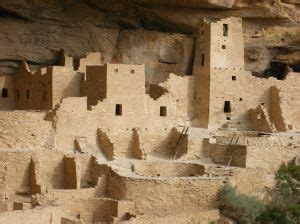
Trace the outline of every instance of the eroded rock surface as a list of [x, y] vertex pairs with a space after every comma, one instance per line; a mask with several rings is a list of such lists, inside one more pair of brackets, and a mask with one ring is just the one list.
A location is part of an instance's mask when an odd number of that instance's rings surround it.
[[33, 68], [56, 64], [60, 49], [64, 49], [68, 53], [79, 58], [89, 51], [99, 51], [103, 53], [103, 62], [138, 63], [145, 63], [147, 68], [147, 81], [152, 82], [159, 82], [164, 81], [170, 72], [181, 74], [192, 74], [194, 42], [193, 34], [202, 17], [219, 17], [234, 16], [243, 17], [244, 23], [245, 57], [247, 70], [261, 74], [270, 67], [270, 61], [278, 61], [287, 64], [295, 70], [299, 70], [299, 39], [300, 35], [299, 20], [299, 4], [293, 0], [272, 0], [258, 1], [232, 0], [179, 1], [175, 0], [169, 1], [147, 0], [140, 1], [134, 0], [91, 0], [77, 1], [73, 0], [61, 1], [56, 0], [32, 1], [19, 0], [15, 1], [5, 0], [1, 2], [0, 11], [0, 74], [14, 74], [21, 60], [26, 60]]

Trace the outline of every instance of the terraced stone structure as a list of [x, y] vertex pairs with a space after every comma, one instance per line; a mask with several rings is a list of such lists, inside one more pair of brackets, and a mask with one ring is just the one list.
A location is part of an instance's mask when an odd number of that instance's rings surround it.
[[274, 175], [279, 166], [299, 154], [300, 134], [300, 74], [290, 71], [286, 73], [284, 79], [255, 77], [244, 68], [244, 47], [241, 18], [230, 17], [219, 20], [204, 19], [199, 26], [196, 36], [195, 61], [192, 75], [170, 73], [168, 79], [161, 83], [147, 83], [145, 73], [148, 69], [142, 64], [129, 64], [103, 63], [102, 58], [105, 53], [91, 52], [77, 62], [63, 52], [58, 65], [31, 71], [23, 61], [14, 77], [2, 76], [0, 80], [2, 95], [0, 103], [0, 224], [29, 223], [76, 224], [85, 223], [207, 223], [221, 219], [217, 205], [218, 191], [228, 182], [240, 192], [262, 198], [266, 196], [265, 187], [274, 186]]

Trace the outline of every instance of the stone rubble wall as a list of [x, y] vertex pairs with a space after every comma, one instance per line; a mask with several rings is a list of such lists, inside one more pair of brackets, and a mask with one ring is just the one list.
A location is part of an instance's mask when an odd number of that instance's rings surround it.
[[[107, 190], [108, 196], [117, 199], [131, 200], [135, 202], [137, 207], [140, 211], [145, 212], [150, 209], [170, 209], [178, 207], [176, 206], [189, 207], [211, 207], [215, 206], [215, 199], [219, 190], [223, 184], [221, 180], [212, 179], [192, 178], [149, 178], [146, 177], [142, 178], [121, 176], [116, 173], [112, 173], [108, 178], [108, 186]], [[143, 195], [139, 193], [143, 191]]]
[[40, 149], [48, 149], [54, 147], [55, 141], [54, 133], [52, 127], [52, 122], [44, 120], [46, 114], [41, 112], [14, 111], [0, 111], [0, 130], [1, 136], [0, 147], [17, 148], [34, 148], [35, 150]]
[[14, 211], [13, 212], [1, 213], [0, 218], [0, 223], [3, 224], [13, 224], [20, 223], [20, 220], [26, 221], [26, 224], [47, 223], [57, 224], [61, 224], [61, 218], [63, 214], [62, 207], [58, 206], [43, 206], [41, 207], [37, 207], [33, 209]]

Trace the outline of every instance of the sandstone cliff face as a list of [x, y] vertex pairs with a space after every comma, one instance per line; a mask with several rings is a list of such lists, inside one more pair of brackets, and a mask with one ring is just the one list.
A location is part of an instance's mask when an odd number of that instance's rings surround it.
[[140, 63], [146, 63], [147, 81], [152, 82], [159, 82], [165, 80], [170, 72], [181, 74], [191, 74], [193, 65], [194, 41], [193, 33], [197, 28], [199, 21], [202, 17], [215, 17], [238, 16], [244, 18], [244, 31], [246, 68], [251, 71], [261, 73], [270, 66], [270, 61], [278, 61], [286, 63], [296, 70], [299, 70], [300, 19], [299, 4], [297, 0], [261, 0], [257, 1], [241, 0], [180, 0], [87, 0], [13, 0], [2, 0], [0, 8], [0, 74], [13, 74], [21, 60], [26, 60], [33, 68], [56, 64], [60, 48], [76, 57], [83, 56], [86, 51], [99, 51], [103, 53], [103, 62]]

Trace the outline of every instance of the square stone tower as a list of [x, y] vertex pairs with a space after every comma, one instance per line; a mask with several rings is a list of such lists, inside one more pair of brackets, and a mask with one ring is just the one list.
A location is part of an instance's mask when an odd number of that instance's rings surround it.
[[244, 46], [242, 28], [242, 22], [241, 18], [230, 17], [225, 19], [215, 20], [204, 19], [201, 23], [197, 35], [196, 50], [194, 66], [195, 83], [194, 112], [194, 125], [206, 128], [214, 126], [224, 121], [216, 121], [214, 118], [214, 114], [215, 110], [223, 110], [225, 106], [228, 112], [224, 113], [224, 118], [230, 115], [230, 101], [226, 99], [226, 94], [230, 94], [231, 84], [226, 82], [235, 81], [239, 72], [244, 72]]

